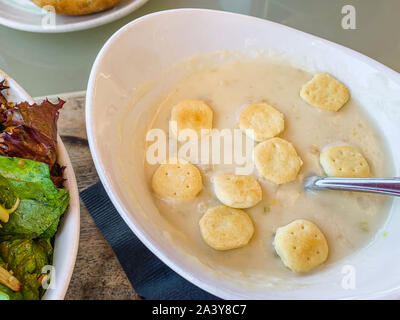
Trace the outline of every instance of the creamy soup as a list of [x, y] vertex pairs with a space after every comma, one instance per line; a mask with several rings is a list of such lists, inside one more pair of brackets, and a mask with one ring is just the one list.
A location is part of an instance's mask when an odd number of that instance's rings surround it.
[[[349, 144], [359, 149], [368, 161], [373, 176], [379, 177], [390, 176], [390, 160], [387, 154], [380, 134], [357, 103], [351, 99], [338, 113], [317, 109], [305, 103], [298, 94], [303, 84], [312, 79], [312, 74], [283, 63], [275, 63], [265, 59], [257, 59], [253, 61], [234, 61], [211, 66], [204, 66], [186, 77], [161, 99], [149, 128], [159, 128], [168, 132], [168, 124], [173, 106], [185, 99], [204, 100], [214, 111], [213, 127], [219, 129], [227, 128], [232, 129], [238, 128], [238, 114], [248, 103], [267, 102], [285, 115], [285, 130], [278, 136], [293, 143], [304, 163], [296, 180], [282, 185], [276, 185], [260, 177], [256, 169], [250, 174], [256, 177], [262, 186], [263, 198], [256, 206], [245, 210], [251, 217], [255, 226], [255, 233], [249, 244], [242, 248], [225, 251], [217, 251], [208, 246], [202, 239], [199, 228], [199, 220], [207, 209], [220, 204], [214, 193], [211, 181], [213, 176], [218, 173], [234, 173], [235, 165], [219, 164], [206, 166], [198, 165], [202, 172], [204, 188], [196, 199], [183, 201], [161, 199], [154, 193], [154, 200], [161, 216], [165, 218], [181, 237], [174, 240], [185, 241], [184, 246], [188, 252], [213, 269], [238, 272], [244, 276], [257, 274], [281, 278], [296, 275], [286, 268], [275, 252], [273, 245], [273, 239], [276, 229], [298, 219], [306, 219], [315, 223], [325, 235], [329, 246], [329, 259], [313, 272], [317, 272], [372, 241], [385, 219], [390, 201], [388, 197], [369, 194], [333, 191], [321, 191], [315, 192], [305, 191], [303, 187], [303, 179], [310, 175], [325, 175], [319, 163], [320, 151], [327, 146], [338, 144]], [[150, 187], [152, 176], [158, 165], [150, 165], [145, 162], [145, 169]], [[351, 82], [346, 84], [351, 93]]]

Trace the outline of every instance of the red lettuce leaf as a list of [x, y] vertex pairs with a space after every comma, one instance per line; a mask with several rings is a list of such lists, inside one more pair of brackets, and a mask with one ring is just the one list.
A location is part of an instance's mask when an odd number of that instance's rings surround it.
[[7, 100], [2, 93], [2, 90], [9, 89], [9, 87], [5, 85], [5, 80], [4, 80], [0, 82], [0, 105], [5, 105], [7, 104]]
[[5, 119], [2, 125], [6, 127], [21, 126], [32, 129], [37, 132], [42, 136], [47, 139], [49, 143], [57, 145], [57, 122], [59, 115], [59, 111], [65, 102], [59, 98], [57, 104], [53, 104], [46, 99], [40, 105], [36, 104], [31, 105], [27, 102], [23, 102], [8, 108], [3, 112]]
[[[56, 163], [57, 157], [57, 121], [59, 117], [59, 111], [65, 103], [62, 99], [58, 99], [58, 103], [54, 104], [46, 99], [40, 104], [31, 104], [24, 102], [14, 105], [8, 103], [2, 94], [0, 97], [0, 123], [4, 130], [0, 135], [0, 155], [28, 159], [45, 163], [49, 165], [52, 179], [57, 187], [62, 187], [64, 179], [62, 178], [63, 168]], [[0, 84], [0, 92], [7, 88], [2, 81]], [[3, 98], [6, 103], [1, 103]]]
[[63, 173], [66, 167], [65, 166], [61, 166], [57, 163], [55, 163], [51, 169], [50, 172], [50, 177], [54, 184], [57, 188], [63, 188], [63, 184], [66, 179], [63, 178]]
[[4, 80], [0, 82], [0, 122], [1, 124], [4, 120], [5, 122], [5, 116], [3, 115], [3, 111], [6, 110], [7, 106], [7, 100], [3, 94], [2, 95], [2, 90], [8, 89], [9, 87], [5, 85], [5, 80]]
[[21, 125], [16, 127], [7, 127], [5, 131], [0, 136], [0, 154], [4, 156], [22, 158], [47, 163], [51, 167], [56, 163], [56, 145], [53, 141], [49, 140], [39, 132], [32, 128]]

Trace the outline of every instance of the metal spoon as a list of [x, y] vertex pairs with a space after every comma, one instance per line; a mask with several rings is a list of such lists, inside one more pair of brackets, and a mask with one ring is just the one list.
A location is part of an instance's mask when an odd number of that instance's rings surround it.
[[306, 190], [340, 190], [362, 192], [376, 193], [396, 196], [400, 196], [400, 178], [345, 178], [327, 177], [311, 176], [304, 179], [303, 183]]

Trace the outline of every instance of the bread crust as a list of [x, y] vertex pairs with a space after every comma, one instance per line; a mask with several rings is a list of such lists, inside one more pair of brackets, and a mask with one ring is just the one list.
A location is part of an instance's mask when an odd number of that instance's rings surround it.
[[74, 15], [81, 15], [99, 12], [108, 9], [112, 7], [122, 0], [31, 0], [40, 7], [49, 6], [53, 6], [57, 14]]

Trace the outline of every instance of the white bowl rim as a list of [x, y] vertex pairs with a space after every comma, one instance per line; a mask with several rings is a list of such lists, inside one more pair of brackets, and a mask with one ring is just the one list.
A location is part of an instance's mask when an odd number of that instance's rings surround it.
[[150, 0], [136, 0], [133, 2], [128, 4], [124, 7], [114, 12], [110, 12], [107, 14], [91, 19], [84, 21], [62, 25], [53, 29], [44, 29], [40, 26], [33, 25], [11, 20], [6, 18], [0, 17], [0, 24], [4, 25], [10, 28], [23, 31], [37, 33], [64, 33], [90, 29], [103, 25], [107, 24], [114, 21], [124, 17], [142, 6]]
[[[214, 295], [223, 299], [232, 299], [232, 295], [212, 285], [211, 281], [201, 281], [190, 271], [185, 270], [178, 266], [169, 256], [159, 249], [158, 245], [149, 241], [150, 237], [147, 232], [136, 226], [135, 218], [128, 216], [126, 208], [122, 204], [118, 196], [112, 191], [110, 178], [105, 174], [106, 170], [100, 158], [97, 146], [94, 137], [93, 132], [92, 111], [94, 111], [92, 102], [93, 98], [93, 89], [97, 74], [97, 69], [101, 62], [103, 57], [115, 39], [121, 34], [134, 25], [151, 18], [161, 15], [166, 15], [177, 12], [190, 12], [207, 13], [236, 16], [242, 19], [248, 19], [255, 20], [278, 27], [284, 30], [289, 30], [311, 40], [320, 42], [335, 48], [364, 62], [383, 72], [392, 76], [391, 79], [400, 85], [400, 80], [399, 73], [391, 69], [383, 64], [356, 51], [322, 38], [304, 32], [269, 20], [241, 14], [211, 9], [189, 8], [180, 8], [176, 9], [165, 10], [148, 14], [134, 20], [122, 27], [110, 37], [99, 52], [92, 67], [87, 87], [86, 104], [86, 126], [89, 145], [94, 163], [100, 179], [111, 201], [122, 218], [129, 227], [146, 247], [170, 268], [187, 280], [202, 289]], [[388, 290], [369, 294], [368, 299], [392, 299], [398, 297], [400, 292], [400, 287], [396, 287]], [[359, 299], [359, 297], [352, 297], [349, 299]]]
[[[73, 236], [74, 240], [69, 249], [69, 256], [71, 257], [68, 261], [67, 271], [61, 278], [57, 278], [57, 283], [56, 288], [47, 290], [42, 299], [47, 300], [63, 300], [67, 292], [74, 268], [78, 251], [80, 234], [80, 207], [79, 194], [75, 174], [67, 151], [60, 137], [58, 135], [58, 152], [62, 155], [65, 160], [62, 164], [69, 168], [67, 175], [67, 178], [69, 186], [70, 197], [69, 206], [64, 214], [68, 214], [68, 219], [72, 220], [75, 227]], [[0, 75], [3, 79], [7, 79], [8, 85], [15, 91], [17, 91], [21, 101], [28, 101], [30, 104], [35, 102], [31, 96], [11, 77], [0, 69]], [[59, 284], [61, 280], [62, 285]]]

